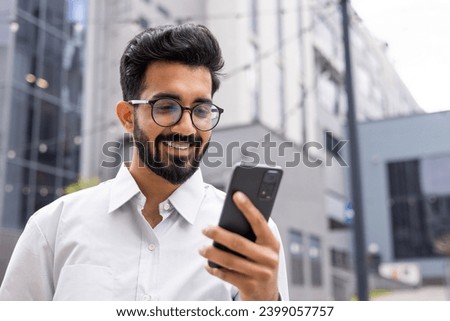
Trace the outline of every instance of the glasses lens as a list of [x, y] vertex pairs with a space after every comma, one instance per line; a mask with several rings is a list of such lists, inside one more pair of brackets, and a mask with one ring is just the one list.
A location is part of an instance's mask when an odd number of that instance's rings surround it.
[[162, 126], [171, 126], [175, 124], [180, 118], [182, 111], [181, 107], [176, 101], [169, 99], [160, 99], [153, 104], [152, 111], [153, 117], [155, 122]]
[[201, 104], [194, 107], [192, 111], [192, 119], [194, 124], [198, 129], [203, 130], [209, 130], [215, 127], [218, 123], [220, 114], [218, 108], [214, 105], [204, 103], [206, 104]]

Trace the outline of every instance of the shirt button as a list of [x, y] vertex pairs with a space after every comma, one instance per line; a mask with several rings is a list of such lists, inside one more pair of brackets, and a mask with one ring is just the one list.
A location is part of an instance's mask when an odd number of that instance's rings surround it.
[[165, 204], [164, 202], [163, 209], [167, 211], [170, 209], [171, 205], [167, 202]]
[[151, 301], [152, 298], [151, 295], [146, 294], [142, 296], [142, 300], [145, 301]]
[[156, 249], [156, 245], [152, 243], [152, 245], [151, 243], [148, 247], [149, 251], [154, 251]]

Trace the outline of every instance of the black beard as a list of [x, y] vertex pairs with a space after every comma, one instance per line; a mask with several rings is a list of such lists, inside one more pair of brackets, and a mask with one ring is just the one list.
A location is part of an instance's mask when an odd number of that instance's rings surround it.
[[[172, 184], [176, 185], [181, 184], [188, 180], [198, 169], [202, 158], [209, 145], [208, 141], [202, 149], [201, 146], [203, 141], [201, 137], [193, 135], [187, 136], [181, 136], [180, 134], [158, 135], [154, 142], [150, 142], [148, 138], [135, 122], [135, 126], [133, 134], [134, 138], [134, 143], [138, 151], [139, 158], [145, 165], [149, 169], [157, 175], [163, 178]], [[162, 157], [160, 147], [162, 141], [187, 142], [194, 146], [195, 150], [194, 155], [189, 157], [177, 155], [176, 152], [172, 154], [168, 154], [164, 162]]]

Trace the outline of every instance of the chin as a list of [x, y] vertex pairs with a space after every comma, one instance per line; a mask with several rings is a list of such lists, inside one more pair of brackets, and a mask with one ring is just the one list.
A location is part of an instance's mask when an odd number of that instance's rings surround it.
[[186, 181], [197, 171], [199, 167], [189, 164], [184, 163], [184, 166], [180, 166], [175, 162], [171, 162], [170, 164], [162, 167], [156, 166], [151, 166], [150, 164], [146, 164], [147, 166], [152, 172], [168, 181], [170, 183], [174, 185], [180, 185]]
[[173, 185], [180, 185], [189, 179], [199, 168], [201, 159], [209, 144], [207, 144], [201, 148], [195, 148], [184, 155], [180, 153], [171, 154], [167, 152], [167, 149], [161, 148], [159, 144], [156, 144], [156, 150], [152, 151], [149, 145], [140, 143], [136, 145], [140, 159], [150, 171], [161, 177]]

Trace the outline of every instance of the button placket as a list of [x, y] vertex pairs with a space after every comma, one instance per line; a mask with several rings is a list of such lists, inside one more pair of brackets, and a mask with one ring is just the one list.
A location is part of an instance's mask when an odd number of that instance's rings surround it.
[[[138, 295], [136, 299], [146, 301], [152, 301], [156, 299], [158, 292], [159, 264], [159, 240], [153, 229], [152, 229], [146, 224], [142, 224], [141, 227], [142, 234], [141, 243], [141, 261], [140, 261], [137, 293]], [[142, 216], [140, 216], [143, 222], [146, 219]]]

